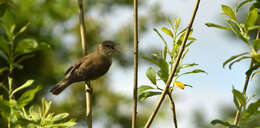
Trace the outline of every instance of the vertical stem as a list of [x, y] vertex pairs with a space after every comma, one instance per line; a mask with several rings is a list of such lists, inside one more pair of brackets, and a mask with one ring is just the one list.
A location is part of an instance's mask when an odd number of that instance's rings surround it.
[[[242, 112], [242, 106], [243, 105], [239, 104], [239, 108], [236, 113], [235, 119], [233, 124], [236, 126], [237, 126], [239, 121], [241, 110]], [[243, 93], [242, 91], [243, 95], [246, 95], [246, 93], [249, 81], [252, 73], [251, 73], [247, 75], [246, 78], [243, 90]], [[252, 59], [250, 65], [249, 69], [252, 68], [253, 64], [253, 60]]]
[[176, 114], [175, 105], [174, 101], [171, 95], [172, 94], [167, 93], [168, 96], [170, 100], [171, 107], [173, 114], [173, 119], [175, 128], [178, 128], [177, 123], [177, 118]]
[[[79, 14], [80, 28], [81, 40], [82, 46], [82, 50], [83, 56], [87, 55], [87, 50], [86, 33], [86, 29], [85, 24], [84, 15], [83, 0], [78, 0], [78, 8]], [[90, 84], [90, 82], [86, 82], [85, 86], [86, 92], [86, 120], [87, 126], [88, 128], [92, 128], [92, 90]]]
[[[236, 113], [235, 119], [233, 123], [236, 127], [237, 126], [239, 121], [241, 110], [242, 112], [242, 106], [240, 103], [239, 108]], [[246, 93], [248, 86], [249, 82], [252, 72], [246, 76], [245, 85], [244, 83], [243, 93], [242, 91], [243, 95], [246, 95]], [[260, 31], [260, 30], [258, 30], [256, 38], [256, 40], [259, 39]], [[249, 69], [251, 69], [253, 66], [253, 61], [252, 59], [250, 65]]]
[[133, 52], [134, 58], [134, 80], [133, 84], [134, 82], [133, 89], [133, 101], [134, 99], [132, 114], [132, 128], [136, 128], [136, 124], [137, 110], [137, 95], [138, 79], [138, 1], [136, 0], [132, 1], [134, 2], [134, 54]]
[[145, 128], [149, 128], [159, 109], [164, 99], [166, 94], [167, 94], [169, 86], [170, 86], [171, 82], [176, 71], [182, 55], [185, 48], [186, 43], [190, 32], [192, 27], [193, 22], [199, 6], [200, 0], [196, 0], [196, 2], [191, 19], [189, 24], [188, 25], [184, 38], [184, 39], [182, 43], [177, 57], [172, 70], [167, 81], [163, 92], [160, 97], [160, 98], [157, 103], [155, 108], [148, 120], [145, 126]]

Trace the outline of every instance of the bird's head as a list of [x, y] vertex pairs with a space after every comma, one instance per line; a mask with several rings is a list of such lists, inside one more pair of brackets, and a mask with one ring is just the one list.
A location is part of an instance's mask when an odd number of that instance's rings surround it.
[[112, 41], [104, 41], [99, 44], [97, 49], [98, 53], [99, 53], [106, 56], [110, 56], [115, 55], [113, 54], [120, 52], [115, 48], [116, 44]]

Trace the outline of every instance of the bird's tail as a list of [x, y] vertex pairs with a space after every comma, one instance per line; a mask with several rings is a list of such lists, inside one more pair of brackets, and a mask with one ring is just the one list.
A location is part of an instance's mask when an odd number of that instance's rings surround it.
[[60, 93], [71, 84], [70, 80], [67, 78], [66, 78], [62, 80], [55, 85], [50, 91], [51, 92], [55, 95], [58, 95]]

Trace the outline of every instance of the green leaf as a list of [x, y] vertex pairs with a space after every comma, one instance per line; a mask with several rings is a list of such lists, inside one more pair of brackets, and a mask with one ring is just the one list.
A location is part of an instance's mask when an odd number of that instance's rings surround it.
[[252, 41], [253, 47], [255, 50], [256, 51], [258, 51], [260, 48], [260, 39], [256, 40], [254, 40]]
[[253, 1], [251, 0], [246, 0], [244, 1], [238, 5], [237, 10], [238, 11], [241, 7], [249, 2]]
[[248, 29], [250, 31], [256, 29], [260, 29], [260, 26], [259, 25], [255, 25], [253, 26], [249, 26]]
[[166, 47], [168, 47], [166, 40], [164, 38], [157, 29], [153, 29], [161, 39]]
[[142, 56], [143, 59], [154, 64], [158, 66], [159, 65], [157, 61], [155, 60], [157, 59], [146, 57], [147, 56]]
[[233, 61], [234, 62], [230, 63], [229, 68], [231, 71], [233, 64], [240, 62], [241, 60], [250, 59], [252, 57], [247, 56], [243, 56], [239, 58], [238, 59]]
[[9, 60], [7, 56], [4, 52], [0, 50], [0, 57], [4, 59], [8, 62]]
[[33, 39], [27, 38], [29, 39], [24, 39], [18, 43], [15, 50], [16, 54], [20, 55], [30, 53], [36, 50], [37, 50], [38, 44], [34, 39]]
[[41, 90], [41, 86], [37, 86], [36, 88], [29, 90], [22, 94], [17, 101], [18, 105], [21, 107], [23, 107], [30, 103], [34, 98], [35, 94], [40, 90]]
[[164, 27], [160, 29], [163, 31], [163, 32], [171, 37], [173, 37], [173, 32], [172, 34], [171, 30], [167, 29], [169, 28]]
[[238, 100], [234, 94], [233, 96], [233, 101], [237, 109], [238, 111], [239, 109], [239, 104]]
[[45, 50], [51, 48], [51, 47], [48, 43], [44, 42], [40, 42], [42, 43], [39, 43], [37, 50]]
[[160, 95], [162, 93], [160, 92], [151, 91], [147, 91], [143, 93], [141, 93], [138, 97], [138, 99], [141, 101], [143, 101], [149, 97], [157, 95]]
[[235, 14], [232, 9], [233, 8], [228, 7], [230, 6], [222, 5], [222, 9], [224, 14], [228, 16], [232, 19], [236, 21], [237, 20]]
[[226, 121], [218, 120], [214, 120], [210, 122], [212, 123], [210, 124], [214, 125], [219, 124], [225, 126], [227, 126], [229, 128], [237, 128], [237, 127], [233, 125]]
[[258, 9], [256, 8], [252, 10], [249, 12], [249, 13], [247, 18], [245, 22], [245, 26], [247, 27], [254, 26], [258, 16]]
[[245, 111], [243, 116], [245, 120], [246, 119], [250, 118], [250, 116], [251, 116], [256, 113], [257, 113], [257, 112], [260, 107], [260, 99], [259, 99], [255, 102], [251, 103]]
[[0, 112], [2, 116], [3, 117], [8, 118], [9, 116], [10, 111], [9, 102], [3, 98], [3, 95], [0, 95]]
[[260, 64], [260, 53], [256, 53], [254, 51], [251, 55], [254, 60], [258, 63]]
[[178, 29], [180, 24], [181, 20], [180, 18], [174, 18], [174, 23], [175, 27], [174, 31], [174, 35], [176, 35]]
[[67, 113], [64, 113], [56, 115], [52, 118], [52, 121], [60, 121], [68, 117], [70, 115]]
[[183, 73], [177, 76], [176, 75], [176, 79], [180, 77], [181, 76], [189, 74], [203, 73], [207, 74], [208, 73], [203, 70], [199, 69], [195, 69], [195, 70], [188, 72]]
[[28, 23], [22, 27], [16, 34], [16, 36], [20, 35], [21, 34], [26, 30], [27, 30], [27, 29], [30, 24], [31, 23]]
[[9, 53], [9, 49], [7, 40], [6, 39], [3, 35], [0, 35], [0, 51], [2, 49], [3, 52], [7, 54]]
[[208, 27], [213, 27], [221, 29], [230, 30], [232, 29], [229, 27], [219, 25], [212, 23], [206, 23], [205, 25]]
[[237, 26], [239, 25], [236, 23], [233, 22], [235, 21], [229, 20], [227, 21], [230, 26], [231, 26], [233, 33], [237, 35], [240, 39], [247, 43], [247, 45], [250, 45], [248, 41], [249, 40], [248, 36], [246, 37], [244, 37], [241, 31], [239, 31], [243, 29], [239, 27], [241, 26]]
[[237, 55], [232, 56], [227, 60], [223, 63], [223, 68], [225, 68], [225, 65], [231, 61], [239, 57], [250, 53], [248, 52], [244, 52], [246, 53], [242, 53]]
[[29, 87], [30, 86], [31, 86], [34, 81], [35, 80], [27, 80], [24, 84], [17, 88], [13, 91], [12, 90], [11, 96], [12, 96], [17, 92], [24, 89], [25, 88]]
[[159, 59], [159, 64], [157, 65], [161, 68], [160, 69], [157, 74], [159, 75], [160, 79], [161, 79], [165, 82], [167, 82], [167, 81], [169, 74], [169, 69], [168, 64], [165, 60], [161, 59]]
[[238, 99], [239, 103], [245, 108], [246, 104], [246, 99], [245, 95], [244, 95], [239, 91], [234, 88], [233, 88], [232, 92], [234, 96]]
[[143, 85], [139, 87], [138, 90], [138, 94], [140, 94], [148, 90], [153, 89], [154, 89], [154, 88], [148, 85]]
[[0, 74], [2, 74], [4, 72], [9, 70], [9, 68], [7, 67], [2, 67], [4, 68], [0, 68]]
[[260, 74], [260, 71], [256, 72], [255, 71], [252, 75], [252, 79], [254, 79], [257, 74]]

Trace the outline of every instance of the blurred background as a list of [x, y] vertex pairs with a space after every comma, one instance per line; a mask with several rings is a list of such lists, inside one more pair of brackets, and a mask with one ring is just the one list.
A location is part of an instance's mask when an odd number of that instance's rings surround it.
[[[232, 121], [235, 115], [235, 106], [233, 105], [232, 86], [242, 91], [245, 78], [245, 73], [249, 65], [249, 60], [235, 65], [232, 70], [222, 68], [223, 62], [233, 55], [250, 50], [243, 43], [231, 33], [218, 29], [205, 27], [205, 23], [212, 22], [220, 24], [224, 24], [221, 13], [221, 4], [226, 4], [231, 6], [239, 2], [239, 0], [226, 1], [222, 0], [210, 1], [202, 0], [200, 6], [193, 28], [194, 28], [193, 37], [197, 37], [197, 41], [191, 46], [190, 51], [184, 61], [190, 63], [198, 63], [200, 68], [206, 71], [208, 75], [202, 74], [183, 77], [181, 80], [194, 87], [176, 90], [174, 96], [178, 120], [180, 128], [206, 128], [213, 127], [209, 122], [214, 119], [224, 119]], [[54, 105], [52, 108], [56, 113], [69, 112], [70, 116], [76, 118], [78, 123], [74, 128], [82, 128], [86, 125], [84, 120], [85, 110], [85, 95], [83, 83], [76, 84], [65, 90], [62, 94], [55, 96], [49, 93], [50, 88], [56, 84], [63, 76], [65, 69], [82, 57], [78, 19], [77, 5], [76, 0], [14, 0], [13, 10], [16, 24], [21, 27], [29, 22], [30, 24], [27, 31], [21, 37], [31, 37], [40, 42], [46, 42], [51, 45], [51, 49], [37, 52], [35, 57], [23, 62], [24, 70], [17, 70], [15, 74], [15, 85], [19, 85], [23, 83], [28, 79], [35, 79], [35, 85], [40, 85], [44, 88], [37, 95], [34, 103], [39, 103], [42, 97], [52, 101]], [[108, 73], [100, 79], [93, 81], [94, 98], [93, 111], [94, 128], [129, 128], [131, 123], [133, 73], [133, 59], [132, 55], [133, 51], [133, 25], [132, 0], [88, 0], [85, 4], [85, 10], [87, 34], [87, 41], [89, 48], [89, 52], [94, 51], [98, 42], [104, 40], [114, 40], [120, 44], [121, 55], [115, 57], [113, 64]], [[182, 20], [181, 24], [183, 29], [187, 24], [192, 12], [195, 0], [142, 0], [139, 5], [139, 37], [140, 56], [149, 56], [151, 53], [156, 52], [163, 48], [162, 42], [153, 30], [153, 28], [170, 27], [167, 21], [179, 16]], [[152, 125], [152, 128], [169, 128], [173, 127], [172, 116], [166, 99], [158, 115]], [[138, 104], [138, 127], [142, 127], [150, 114], [159, 96], [152, 97], [145, 101]], [[139, 69], [139, 85], [149, 84], [149, 80], [146, 78], [145, 73], [150, 64], [140, 58]], [[250, 81], [248, 96], [260, 94], [259, 76]], [[0, 74], [0, 81], [4, 78], [6, 74]], [[247, 11], [249, 7], [245, 6], [241, 9]], [[247, 14], [242, 12], [241, 17]], [[0, 122], [5, 122], [0, 117]], [[0, 93], [4, 92], [0, 87]]]

